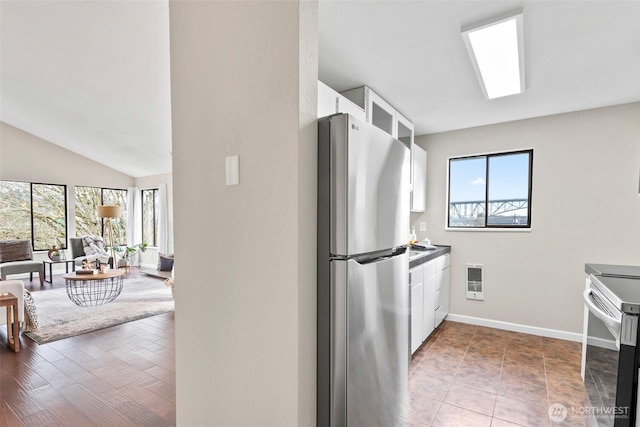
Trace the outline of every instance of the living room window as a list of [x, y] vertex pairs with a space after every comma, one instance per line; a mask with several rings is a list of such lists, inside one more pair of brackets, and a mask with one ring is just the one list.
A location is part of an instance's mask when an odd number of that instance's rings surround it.
[[157, 246], [158, 236], [157, 230], [158, 210], [159, 194], [157, 189], [147, 189], [142, 191], [142, 203], [143, 207], [142, 214], [142, 241], [147, 243], [151, 246]]
[[533, 150], [522, 150], [461, 157], [449, 159], [448, 218], [447, 225], [449, 229], [531, 228], [531, 207]]
[[91, 235], [104, 236], [104, 219], [97, 216], [97, 210], [99, 205], [116, 205], [120, 206], [122, 214], [121, 218], [112, 220], [114, 245], [126, 245], [126, 239], [127, 197], [127, 190], [94, 187], [76, 186], [75, 189], [76, 211], [75, 215], [76, 221], [76, 236], [81, 237], [87, 235]]
[[60, 246], [67, 241], [66, 185], [62, 185], [9, 181], [0, 181], [0, 239], [21, 239], [31, 240], [34, 250], [46, 250], [55, 245]]
[[[112, 221], [114, 243], [120, 245], [126, 245], [127, 243], [126, 231], [127, 229], [126, 225], [128, 216], [127, 211], [127, 190], [113, 189], [102, 189], [103, 205], [118, 205], [121, 209], [121, 218], [117, 220]], [[104, 225], [105, 218], [103, 221], [103, 233], [106, 228]]]

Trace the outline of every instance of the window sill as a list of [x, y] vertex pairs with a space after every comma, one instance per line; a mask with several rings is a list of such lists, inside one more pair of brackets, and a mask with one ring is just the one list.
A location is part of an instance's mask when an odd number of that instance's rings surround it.
[[532, 227], [524, 228], [504, 228], [482, 227], [473, 228], [471, 227], [467, 228], [455, 227], [445, 227], [445, 231], [460, 232], [516, 232], [520, 233], [525, 232], [532, 232]]

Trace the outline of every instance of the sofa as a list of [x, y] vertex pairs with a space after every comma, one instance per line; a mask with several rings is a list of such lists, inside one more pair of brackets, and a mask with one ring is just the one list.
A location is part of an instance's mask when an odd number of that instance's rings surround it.
[[0, 240], [0, 279], [4, 281], [8, 275], [29, 273], [31, 282], [33, 279], [33, 273], [38, 273], [41, 287], [44, 285], [44, 267], [42, 262], [34, 261], [33, 256], [33, 248], [30, 240]]

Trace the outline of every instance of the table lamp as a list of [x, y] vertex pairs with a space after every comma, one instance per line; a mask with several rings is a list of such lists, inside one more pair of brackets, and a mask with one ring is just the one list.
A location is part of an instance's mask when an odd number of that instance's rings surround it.
[[112, 232], [112, 227], [111, 220], [114, 218], [119, 218], [121, 215], [121, 210], [120, 206], [114, 205], [98, 205], [98, 217], [107, 219], [107, 223], [109, 242], [109, 246], [111, 250], [111, 254], [114, 264], [116, 260]]

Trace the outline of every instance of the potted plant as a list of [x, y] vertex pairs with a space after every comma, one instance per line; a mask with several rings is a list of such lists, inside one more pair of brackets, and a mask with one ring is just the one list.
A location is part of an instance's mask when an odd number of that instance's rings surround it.
[[121, 258], [118, 262], [118, 267], [130, 267], [130, 263], [133, 256], [140, 251], [141, 252], [145, 252], [148, 246], [148, 243], [142, 243], [131, 246], [114, 246], [115, 251]]
[[61, 254], [59, 249], [54, 245], [48, 252], [48, 255], [49, 259], [55, 262], [61, 261], [60, 260], [60, 258]]

